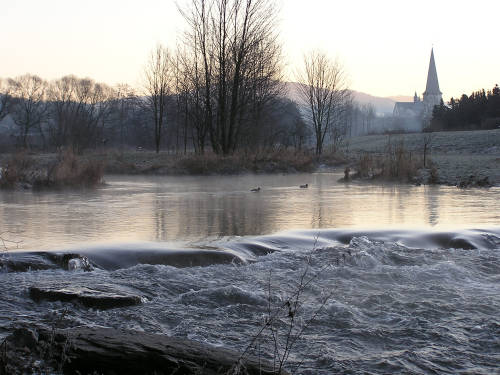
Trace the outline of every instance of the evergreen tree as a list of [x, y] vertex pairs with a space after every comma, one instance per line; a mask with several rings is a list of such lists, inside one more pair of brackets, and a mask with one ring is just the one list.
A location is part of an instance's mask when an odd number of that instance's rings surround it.
[[434, 108], [430, 127], [434, 130], [465, 130], [488, 129], [497, 127], [500, 122], [500, 89], [498, 84], [490, 91], [486, 92], [484, 89], [474, 92], [469, 96], [463, 94], [459, 99], [451, 98], [447, 106], [442, 102]]

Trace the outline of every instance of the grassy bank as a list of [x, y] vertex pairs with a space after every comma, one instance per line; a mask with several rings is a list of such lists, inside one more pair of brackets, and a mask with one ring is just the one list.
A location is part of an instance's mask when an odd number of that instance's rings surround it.
[[[315, 170], [317, 162], [313, 154], [305, 152], [295, 152], [286, 151], [245, 153], [237, 153], [227, 156], [216, 155], [212, 153], [206, 153], [202, 155], [193, 154], [179, 155], [162, 152], [158, 154], [150, 151], [128, 151], [124, 152], [116, 151], [89, 154], [88, 158], [92, 160], [100, 160], [104, 161], [106, 173], [115, 174], [149, 174], [172, 175], [224, 175], [250, 173], [284, 173], [311, 172]], [[344, 161], [335, 159], [338, 163]]]
[[461, 186], [462, 187], [500, 185], [500, 129], [485, 131], [420, 133], [397, 135], [376, 135], [351, 138], [343, 154], [325, 154], [319, 159], [311, 152], [304, 151], [298, 152], [292, 150], [241, 152], [228, 156], [221, 156], [208, 152], [203, 155], [189, 154], [178, 154], [137, 150], [111, 150], [93, 151], [79, 156], [69, 152], [57, 154], [52, 153], [34, 153], [0, 154], [0, 187], [40, 187], [93, 187], [101, 183], [103, 174], [207, 175], [223, 175], [253, 173], [280, 173], [315, 172], [320, 166], [337, 167], [349, 166], [353, 173], [364, 179], [428, 184], [432, 183]]
[[2, 171], [0, 179], [0, 188], [53, 188], [76, 187], [94, 187], [100, 184], [104, 174], [206, 175], [224, 175], [254, 173], [285, 173], [314, 172], [321, 163], [330, 166], [337, 166], [347, 163], [346, 159], [337, 155], [326, 155], [319, 160], [312, 152], [298, 152], [287, 150], [268, 152], [238, 153], [227, 156], [222, 156], [207, 152], [203, 155], [189, 154], [183, 155], [160, 152], [128, 150], [126, 151], [112, 150], [90, 152], [83, 155], [76, 155], [70, 151], [58, 154], [21, 152], [14, 154], [0, 154], [0, 167]]
[[[393, 156], [398, 152], [388, 152], [388, 143], [392, 144], [394, 150], [396, 146], [402, 144], [404, 148], [401, 160], [401, 171], [408, 170], [413, 177], [409, 180], [417, 179], [424, 183], [428, 183], [431, 177], [435, 183], [465, 187], [472, 186], [481, 186], [486, 179], [490, 184], [500, 186], [500, 129], [494, 130], [477, 131], [420, 133], [397, 135], [376, 135], [357, 137], [350, 139], [348, 156], [352, 167], [367, 175], [384, 175], [390, 179], [400, 179], [388, 172], [392, 168], [387, 168], [382, 172], [383, 164], [387, 165], [389, 160], [399, 160]], [[425, 169], [423, 163], [424, 147], [427, 159]], [[400, 174], [401, 180], [408, 176], [404, 172]]]

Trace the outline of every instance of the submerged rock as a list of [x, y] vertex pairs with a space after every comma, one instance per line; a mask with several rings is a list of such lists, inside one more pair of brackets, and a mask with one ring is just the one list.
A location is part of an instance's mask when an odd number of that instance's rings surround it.
[[94, 270], [94, 266], [86, 256], [70, 253], [27, 251], [14, 251], [0, 255], [0, 268], [7, 272], [26, 272], [61, 268], [70, 271], [75, 271], [79, 270], [89, 272]]
[[86, 272], [90, 272], [94, 270], [93, 266], [87, 257], [79, 254], [67, 253], [52, 253], [48, 252], [45, 253], [47, 257], [62, 268], [66, 270], [72, 271], [77, 270], [82, 270]]
[[236, 253], [230, 251], [206, 249], [190, 249], [172, 250], [159, 248], [155, 249], [140, 248], [138, 249], [122, 249], [118, 248], [112, 249], [101, 249], [98, 248], [81, 251], [95, 267], [107, 270], [114, 270], [133, 267], [140, 264], [159, 265], [166, 265], [179, 268], [188, 267], [204, 267], [216, 264], [243, 264], [247, 261]]
[[[35, 331], [26, 328], [18, 329], [7, 338], [7, 360], [2, 365], [9, 370], [8, 374], [35, 373], [39, 363], [44, 363], [47, 368], [57, 369], [64, 374], [158, 374], [203, 374], [210, 375], [231, 373], [232, 374], [266, 375], [275, 374], [272, 364], [255, 357], [247, 357], [240, 361], [240, 354], [234, 351], [211, 346], [186, 339], [169, 337], [142, 332], [102, 328], [79, 327], [70, 329], [49, 331], [43, 330]], [[31, 348], [28, 355], [25, 343], [27, 337]], [[241, 371], [234, 371], [236, 365]]]
[[25, 272], [41, 270], [54, 269], [59, 267], [49, 260], [42, 257], [37, 253], [24, 253], [16, 252], [14, 253], [8, 253], [0, 255], [0, 269], [6, 272]]
[[36, 287], [34, 286], [29, 288], [29, 294], [32, 299], [37, 302], [42, 300], [55, 301], [78, 303], [86, 307], [100, 309], [100, 310], [132, 306], [141, 304], [141, 297], [135, 295], [131, 295], [114, 292], [96, 290], [83, 287], [82, 288], [74, 289], [65, 288], [59, 289], [47, 287]]

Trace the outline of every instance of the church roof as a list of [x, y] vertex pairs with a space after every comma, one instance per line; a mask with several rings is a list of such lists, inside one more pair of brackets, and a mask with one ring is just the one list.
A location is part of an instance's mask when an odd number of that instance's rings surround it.
[[393, 115], [397, 117], [415, 117], [420, 115], [424, 109], [423, 103], [421, 102], [396, 102], [394, 108]]
[[401, 108], [409, 109], [413, 109], [416, 108], [415, 103], [413, 102], [396, 102], [395, 105]]
[[426, 89], [424, 93], [424, 95], [440, 95], [442, 94], [439, 88], [439, 84], [438, 80], [437, 73], [433, 51], [433, 49], [432, 48], [431, 53], [431, 54], [428, 73]]

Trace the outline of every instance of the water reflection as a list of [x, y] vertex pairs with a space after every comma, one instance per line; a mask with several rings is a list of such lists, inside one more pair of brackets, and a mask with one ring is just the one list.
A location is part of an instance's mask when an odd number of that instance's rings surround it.
[[436, 187], [430, 187], [425, 190], [426, 209], [427, 208], [428, 221], [431, 226], [436, 226], [439, 222], [439, 194], [436, 194]]
[[[107, 186], [93, 192], [0, 192], [0, 231], [20, 232], [26, 248], [48, 248], [61, 247], [83, 242], [130, 241], [200, 241], [219, 237], [269, 234], [285, 230], [323, 228], [424, 227], [428, 226], [449, 227], [475, 227], [494, 226], [500, 223], [500, 188], [460, 190], [453, 187], [377, 186], [366, 184], [339, 184], [340, 174], [326, 174], [309, 175], [206, 177], [109, 177]], [[261, 185], [262, 192], [252, 193], [250, 188]], [[303, 183], [309, 183], [309, 189], [298, 188]]]

